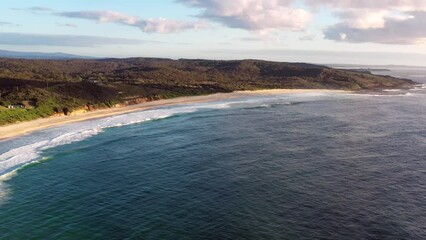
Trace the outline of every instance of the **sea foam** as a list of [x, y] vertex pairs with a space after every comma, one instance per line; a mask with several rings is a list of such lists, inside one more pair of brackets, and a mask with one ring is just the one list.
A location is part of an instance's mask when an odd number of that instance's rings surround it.
[[166, 107], [150, 110], [141, 111], [99, 119], [65, 125], [36, 132], [26, 136], [6, 141], [1, 142], [0, 147], [0, 176], [10, 173], [28, 164], [39, 161], [44, 150], [85, 140], [102, 132], [108, 128], [118, 127], [162, 119], [181, 114], [193, 113], [202, 109], [223, 109], [231, 107], [237, 107], [246, 108], [248, 103], [249, 107], [257, 106], [264, 107], [266, 103], [268, 106], [281, 105], [292, 105], [292, 101], [314, 101], [326, 97], [332, 97], [336, 94], [331, 94], [319, 92], [317, 93], [305, 93], [289, 95], [263, 96], [245, 98], [223, 101]]
[[[178, 114], [191, 113], [203, 109], [218, 109], [230, 107], [230, 103], [225, 103], [219, 102], [217, 103], [210, 103], [187, 106], [182, 106], [142, 111], [100, 119], [61, 126], [52, 129], [44, 130], [44, 134], [40, 136], [33, 134], [26, 136], [21, 139], [14, 139], [17, 144], [7, 144], [10, 142], [5, 140], [0, 148], [0, 176], [7, 174], [25, 165], [36, 161], [41, 158], [42, 152], [48, 149], [81, 141], [96, 135], [102, 132], [107, 128], [119, 127], [129, 125], [167, 118]], [[7, 148], [12, 149], [7, 151]]]

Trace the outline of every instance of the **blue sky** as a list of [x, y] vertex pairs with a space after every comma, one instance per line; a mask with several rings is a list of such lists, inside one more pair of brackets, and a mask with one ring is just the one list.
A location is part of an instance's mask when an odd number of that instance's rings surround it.
[[61, 52], [100, 57], [158, 57], [181, 58], [236, 59], [253, 58], [271, 60], [322, 63], [389, 64], [426, 65], [426, 31], [423, 25], [426, 19], [426, 1], [412, 0], [382, 0], [374, 3], [366, 0], [187, 0], [71, 0], [14, 0], [2, 2], [0, 10], [0, 49], [16, 51], [49, 52]]

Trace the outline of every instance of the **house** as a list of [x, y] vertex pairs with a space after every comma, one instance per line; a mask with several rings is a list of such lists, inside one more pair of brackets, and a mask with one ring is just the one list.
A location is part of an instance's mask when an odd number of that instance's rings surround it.
[[10, 105], [6, 108], [11, 109], [21, 109], [25, 108], [25, 106], [21, 104], [17, 104], [19, 105]]

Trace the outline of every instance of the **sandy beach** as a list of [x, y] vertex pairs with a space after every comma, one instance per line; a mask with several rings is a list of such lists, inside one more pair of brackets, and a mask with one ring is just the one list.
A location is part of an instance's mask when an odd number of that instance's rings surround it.
[[189, 104], [202, 102], [217, 101], [241, 97], [247, 97], [251, 95], [285, 94], [309, 93], [312, 92], [345, 92], [340, 90], [308, 89], [275, 89], [271, 90], [247, 91], [239, 91], [231, 93], [222, 93], [200, 96], [196, 96], [182, 97], [164, 100], [160, 100], [122, 107], [104, 109], [68, 116], [54, 116], [47, 118], [43, 118], [31, 121], [18, 123], [0, 127], [0, 140], [21, 136], [32, 132], [66, 124], [83, 121], [107, 117], [155, 108], [158, 107], [182, 104]]

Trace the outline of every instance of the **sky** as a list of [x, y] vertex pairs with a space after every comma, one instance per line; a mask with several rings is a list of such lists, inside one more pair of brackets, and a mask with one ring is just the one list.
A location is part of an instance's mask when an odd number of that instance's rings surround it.
[[257, 59], [328, 64], [368, 64], [381, 65], [390, 64], [426, 66], [426, 0], [213, 0], [16, 0], [10, 1], [0, 0], [0, 49], [14, 51], [37, 52], [59, 52], [98, 57], [142, 57], [228, 59]]

